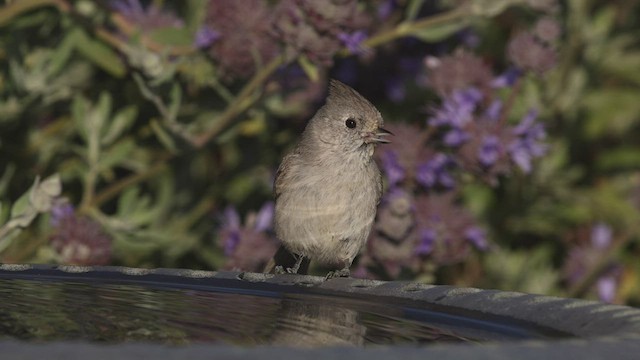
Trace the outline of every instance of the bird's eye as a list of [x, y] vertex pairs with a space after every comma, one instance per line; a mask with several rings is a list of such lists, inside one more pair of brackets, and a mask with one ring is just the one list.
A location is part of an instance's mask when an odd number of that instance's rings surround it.
[[349, 128], [352, 129], [356, 127], [357, 123], [356, 123], [355, 119], [351, 118], [349, 118], [345, 121], [345, 125]]

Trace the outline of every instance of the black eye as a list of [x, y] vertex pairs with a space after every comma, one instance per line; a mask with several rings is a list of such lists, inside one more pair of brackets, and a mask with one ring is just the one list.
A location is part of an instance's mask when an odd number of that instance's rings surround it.
[[352, 129], [356, 127], [357, 123], [356, 122], [353, 118], [348, 118], [345, 123], [345, 124], [347, 127]]

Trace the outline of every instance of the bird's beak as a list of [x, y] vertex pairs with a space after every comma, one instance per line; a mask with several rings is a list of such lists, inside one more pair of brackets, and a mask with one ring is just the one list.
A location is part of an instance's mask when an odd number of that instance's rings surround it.
[[383, 128], [378, 128], [377, 131], [371, 139], [371, 142], [384, 143], [390, 143], [390, 140], [386, 139], [385, 136], [391, 135], [395, 135], [391, 132]]

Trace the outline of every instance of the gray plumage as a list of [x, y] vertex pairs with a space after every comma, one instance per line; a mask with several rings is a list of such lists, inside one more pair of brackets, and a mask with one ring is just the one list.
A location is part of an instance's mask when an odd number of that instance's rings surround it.
[[[376, 208], [382, 193], [382, 180], [380, 172], [372, 157], [377, 143], [388, 142], [383, 136], [391, 134], [382, 128], [383, 120], [376, 108], [356, 91], [338, 81], [331, 80], [327, 101], [308, 123], [297, 146], [282, 161], [277, 172], [274, 186], [275, 204], [274, 229], [283, 246], [270, 266], [277, 272], [298, 272], [301, 266], [304, 273], [309, 259], [338, 270], [328, 276], [348, 276], [351, 263], [365, 243], [375, 218]], [[288, 262], [282, 260], [285, 253], [290, 253]], [[295, 264], [291, 265], [291, 259], [296, 259]]]

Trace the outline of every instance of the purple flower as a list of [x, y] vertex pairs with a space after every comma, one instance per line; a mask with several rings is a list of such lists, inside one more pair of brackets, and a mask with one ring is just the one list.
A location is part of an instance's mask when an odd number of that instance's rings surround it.
[[238, 214], [235, 208], [230, 206], [225, 209], [224, 214], [224, 226], [222, 232], [224, 235], [222, 241], [224, 248], [224, 252], [226, 256], [231, 255], [235, 250], [240, 241], [240, 234], [241, 228], [240, 219]]
[[129, 18], [133, 18], [145, 14], [145, 10], [139, 0], [120, 0], [116, 1], [111, 1], [111, 7], [113, 8], [124, 16]]
[[459, 204], [459, 196], [452, 191], [441, 193], [430, 193], [418, 195], [414, 198], [416, 229], [413, 233], [415, 244], [414, 251], [422, 254], [428, 253], [431, 261], [435, 264], [440, 265], [452, 264], [465, 261], [472, 252], [474, 247], [485, 248], [486, 238], [471, 213]]
[[419, 233], [419, 242], [417, 248], [416, 246], [415, 253], [418, 255], [427, 255], [433, 251], [434, 246], [437, 239], [437, 235], [435, 231], [431, 229], [421, 229]]
[[486, 135], [483, 140], [478, 153], [478, 160], [484, 167], [489, 167], [495, 164], [498, 159], [500, 151], [500, 142], [498, 137], [494, 135]]
[[65, 219], [71, 217], [75, 215], [75, 211], [74, 207], [70, 204], [65, 202], [66, 203], [60, 203], [53, 206], [51, 210], [50, 224], [54, 227], [59, 227], [61, 222]]
[[399, 78], [395, 77], [386, 82], [386, 93], [388, 98], [393, 102], [398, 103], [405, 99], [406, 95], [406, 90], [402, 81]]
[[606, 249], [611, 243], [613, 231], [607, 224], [601, 222], [596, 224], [592, 227], [591, 234], [591, 241], [594, 247], [598, 249]]
[[465, 231], [465, 238], [475, 246], [479, 250], [484, 251], [488, 249], [489, 245], [486, 238], [486, 233], [482, 228], [473, 226]]
[[[277, 4], [272, 12], [265, 14], [272, 30], [258, 36], [268, 37], [272, 33], [285, 44], [285, 54], [287, 58], [293, 58], [302, 53], [313, 63], [326, 67], [332, 65], [334, 54], [345, 47], [353, 53], [359, 53], [364, 50], [361, 45], [366, 36], [365, 32], [357, 30], [366, 28], [371, 20], [370, 13], [365, 11], [356, 0], [338, 1], [316, 1], [283, 0], [276, 2]], [[242, 11], [242, 15], [246, 17], [247, 10], [246, 1], [234, 1]], [[211, 2], [216, 7], [219, 0]], [[260, 3], [272, 3], [265, 1], [260, 1]], [[241, 17], [239, 21], [245, 21]]]
[[92, 219], [84, 216], [78, 216], [75, 212], [73, 206], [66, 204], [58, 204], [53, 207], [51, 221], [54, 229], [49, 239], [52, 247], [57, 253], [61, 262], [66, 264], [81, 265], [105, 265], [109, 263], [111, 259], [112, 249], [112, 238], [105, 232], [100, 224]]
[[546, 150], [546, 146], [540, 142], [546, 137], [545, 129], [541, 123], [534, 123], [537, 116], [537, 110], [530, 110], [522, 120], [520, 124], [513, 129], [513, 133], [518, 138], [510, 144], [509, 151], [511, 158], [525, 173], [529, 173], [532, 167], [531, 163], [533, 159], [542, 156]]
[[195, 35], [194, 42], [195, 47], [201, 49], [209, 47], [214, 42], [221, 37], [219, 32], [206, 25], [204, 25], [197, 31]]
[[[536, 125], [535, 123], [538, 113], [537, 109], [530, 109], [525, 115], [522, 119], [520, 123], [515, 127], [513, 131], [515, 135], [524, 136], [532, 132]], [[543, 133], [545, 132], [541, 127]]]
[[467, 132], [457, 128], [453, 128], [446, 133], [443, 139], [445, 145], [452, 147], [457, 147], [461, 145], [468, 140], [469, 140], [470, 136]]
[[350, 34], [343, 32], [338, 34], [338, 38], [349, 51], [353, 54], [361, 54], [364, 50], [362, 43], [364, 41], [368, 38], [366, 31], [358, 30]]
[[453, 162], [446, 154], [438, 153], [430, 160], [418, 166], [416, 177], [416, 179], [419, 183], [427, 188], [431, 188], [435, 186], [440, 185], [446, 188], [452, 188], [455, 184], [455, 182], [447, 170], [455, 164]]
[[477, 48], [480, 44], [481, 42], [481, 38], [477, 32], [470, 30], [472, 29], [466, 28], [468, 29], [462, 30], [459, 34], [459, 36], [461, 40], [461, 42], [465, 44], [468, 48], [473, 49]]
[[384, 20], [388, 18], [391, 14], [393, 10], [397, 7], [397, 0], [384, 0], [378, 7], [377, 14], [378, 12], [378, 18], [382, 20]]
[[503, 107], [503, 103], [501, 100], [497, 99], [498, 100], [495, 100], [489, 105], [485, 111], [485, 116], [488, 120], [495, 121], [499, 120]]
[[493, 76], [490, 66], [480, 57], [467, 51], [460, 50], [451, 55], [438, 58], [428, 57], [424, 60], [427, 70], [428, 84], [436, 93], [442, 97], [449, 97], [456, 91], [472, 88], [481, 89], [488, 89]]
[[515, 35], [509, 42], [507, 49], [507, 56], [517, 67], [523, 70], [533, 71], [539, 75], [543, 74], [555, 66], [557, 61], [557, 54], [554, 48], [545, 42], [540, 40], [536, 36], [529, 32], [522, 32]]
[[450, 126], [456, 128], [462, 128], [473, 119], [473, 114], [479, 102], [482, 98], [482, 94], [477, 88], [470, 88], [463, 90], [457, 90], [449, 97], [445, 99], [440, 109], [437, 109], [433, 117], [429, 119], [429, 123], [433, 126]]
[[236, 210], [231, 206], [226, 208], [223, 215], [223, 223], [218, 236], [220, 244], [224, 251], [226, 258], [223, 268], [231, 270], [261, 271], [266, 263], [274, 254], [278, 246], [278, 242], [268, 231], [271, 227], [273, 216], [274, 207], [272, 201], [264, 204], [257, 213], [253, 212], [248, 212], [243, 225]]
[[534, 33], [536, 37], [542, 41], [547, 43], [551, 43], [557, 39], [561, 34], [562, 30], [559, 23], [554, 19], [550, 17], [545, 17], [537, 21], [534, 29]]
[[597, 282], [596, 286], [599, 299], [604, 302], [611, 303], [615, 300], [616, 291], [618, 286], [617, 281], [615, 275], [607, 275], [609, 276], [604, 276], [600, 278]]
[[164, 11], [152, 4], [145, 9], [142, 5], [139, 0], [120, 0], [118, 1], [112, 1], [111, 6], [118, 12], [141, 29], [148, 31], [151, 31], [156, 29], [169, 27], [180, 28], [184, 27], [184, 22], [172, 13], [170, 12]]
[[383, 169], [389, 181], [389, 186], [392, 187], [403, 180], [405, 177], [405, 169], [400, 165], [396, 151], [391, 150], [387, 150], [381, 155]]
[[[253, 0], [236, 1], [232, 0], [217, 0], [215, 1], [207, 1], [205, 24], [219, 32], [221, 36], [209, 46], [207, 51], [216, 62], [218, 72], [225, 82], [232, 79], [249, 77], [256, 71], [256, 67], [269, 62], [278, 52], [280, 48], [275, 36], [271, 36], [274, 29], [274, 23], [276, 10], [271, 7], [267, 1]], [[280, 5], [286, 1], [279, 1]]]
[[522, 73], [520, 70], [514, 67], [511, 67], [503, 73], [494, 79], [491, 84], [493, 88], [502, 88], [509, 87], [513, 86]]
[[271, 229], [274, 212], [274, 202], [266, 202], [263, 206], [258, 213], [256, 217], [254, 229], [259, 232], [265, 231]]

